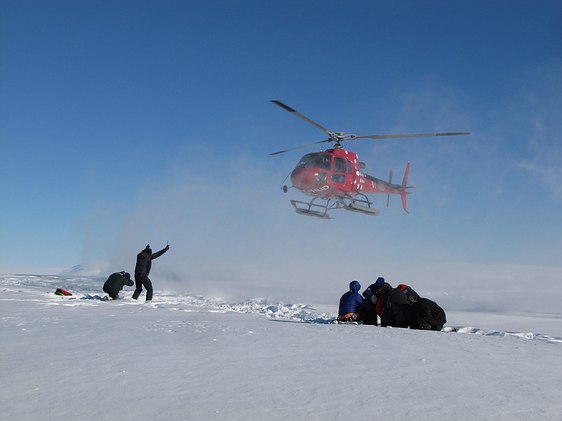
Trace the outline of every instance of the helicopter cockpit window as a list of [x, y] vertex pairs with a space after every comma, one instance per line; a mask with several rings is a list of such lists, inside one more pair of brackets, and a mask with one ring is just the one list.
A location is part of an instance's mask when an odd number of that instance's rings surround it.
[[296, 168], [318, 168], [325, 169], [329, 170], [331, 165], [331, 157], [329, 154], [321, 153], [312, 153], [306, 155], [302, 157]]
[[334, 160], [334, 171], [337, 172], [341, 172], [345, 173], [347, 165], [346, 164], [346, 160], [342, 158], [336, 157]]
[[332, 174], [331, 178], [333, 182], [338, 183], [345, 183], [345, 175], [347, 168], [347, 162], [344, 158], [336, 157], [334, 159], [333, 171], [336, 173], [344, 173], [342, 174]]

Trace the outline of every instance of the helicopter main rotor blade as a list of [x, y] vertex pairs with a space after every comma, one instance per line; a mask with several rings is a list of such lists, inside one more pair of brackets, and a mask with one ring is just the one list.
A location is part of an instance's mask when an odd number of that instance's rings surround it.
[[356, 136], [352, 135], [351, 138], [354, 139], [366, 138], [373, 139], [382, 139], [405, 138], [424, 137], [447, 136], [466, 135], [470, 135], [470, 132], [439, 132], [435, 133], [427, 133], [405, 134], [382, 134], [376, 135]]
[[312, 143], [304, 145], [301, 145], [290, 148], [272, 153], [269, 155], [276, 155], [284, 153], [290, 151], [294, 150], [311, 146], [322, 143], [331, 142], [331, 139], [324, 139], [326, 140], [319, 141]]
[[276, 105], [289, 112], [323, 131], [330, 136], [332, 136], [332, 132], [331, 132], [327, 129], [319, 124], [311, 120], [294, 109], [288, 106], [280, 101], [276, 100], [271, 100], [272, 103]]

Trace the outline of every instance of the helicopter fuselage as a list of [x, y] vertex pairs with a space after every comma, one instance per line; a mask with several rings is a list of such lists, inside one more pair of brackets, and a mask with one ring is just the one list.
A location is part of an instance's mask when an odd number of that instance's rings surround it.
[[361, 171], [364, 166], [360, 161], [357, 154], [339, 147], [327, 150], [323, 152], [310, 153], [303, 156], [291, 174], [291, 181], [294, 187], [307, 195], [324, 199], [351, 197], [360, 194], [402, 194], [406, 192], [406, 184], [399, 185], [376, 178], [366, 174]]

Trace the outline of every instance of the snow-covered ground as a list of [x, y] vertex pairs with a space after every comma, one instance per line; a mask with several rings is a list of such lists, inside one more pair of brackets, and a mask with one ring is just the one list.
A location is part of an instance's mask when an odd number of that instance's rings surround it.
[[[152, 304], [126, 298], [120, 301], [101, 301], [103, 278], [70, 274], [66, 276], [30, 275], [0, 275], [0, 419], [13, 420], [335, 420], [402, 420], [408, 418], [426, 420], [562, 420], [562, 319], [560, 315], [498, 314], [447, 311], [448, 324], [442, 333], [333, 323], [338, 297], [334, 297], [334, 306], [309, 303], [281, 303], [259, 298], [237, 302], [156, 289]], [[72, 298], [53, 295], [59, 286], [73, 292]], [[131, 297], [131, 287], [121, 295]]]

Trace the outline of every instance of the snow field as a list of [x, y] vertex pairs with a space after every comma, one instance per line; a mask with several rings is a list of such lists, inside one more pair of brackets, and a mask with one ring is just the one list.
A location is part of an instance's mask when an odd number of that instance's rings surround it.
[[[153, 303], [126, 299], [116, 302], [100, 301], [99, 280], [20, 275], [0, 277], [0, 320], [2, 391], [0, 395], [1, 419], [50, 420], [156, 419], [169, 420], [338, 420], [352, 414], [359, 419], [397, 420], [412, 417], [419, 419], [502, 420], [559, 419], [562, 412], [562, 377], [560, 341], [553, 335], [507, 335], [500, 325], [497, 330], [474, 330], [465, 327], [466, 333], [429, 332], [329, 323], [335, 314], [316, 311], [314, 306], [301, 304], [272, 304], [262, 298], [243, 303], [221, 302], [203, 297], [157, 292]], [[76, 295], [64, 298], [53, 295], [55, 285], [73, 291]], [[515, 324], [519, 316], [505, 317]]]

